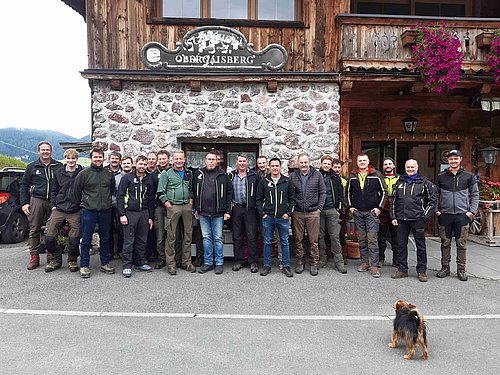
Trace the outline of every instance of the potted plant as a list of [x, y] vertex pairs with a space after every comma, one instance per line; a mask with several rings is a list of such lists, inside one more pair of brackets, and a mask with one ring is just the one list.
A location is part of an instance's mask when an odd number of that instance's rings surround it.
[[491, 67], [491, 71], [496, 83], [500, 83], [500, 28], [494, 34], [494, 36], [491, 41], [490, 46], [490, 50], [487, 56], [487, 61], [489, 66]]
[[495, 32], [484, 32], [482, 33], [481, 33], [476, 36], [476, 44], [478, 48], [484, 48], [488, 46], [490, 46], [492, 40], [495, 36]]
[[353, 259], [359, 259], [360, 257], [360, 252], [359, 239], [357, 233], [352, 229], [347, 233], [346, 238], [347, 257]]
[[426, 25], [417, 25], [412, 28], [418, 33], [416, 43], [412, 48], [412, 61], [415, 70], [420, 72], [424, 84], [431, 92], [443, 94], [453, 90], [460, 79], [460, 73], [462, 64], [463, 54], [461, 50], [461, 43], [455, 32], [448, 26], [443, 23], [436, 25], [432, 24]]

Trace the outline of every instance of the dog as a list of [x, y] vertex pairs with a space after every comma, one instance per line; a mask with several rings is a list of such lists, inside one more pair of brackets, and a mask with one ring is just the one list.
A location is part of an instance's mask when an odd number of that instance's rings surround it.
[[427, 360], [429, 356], [427, 344], [427, 331], [425, 321], [423, 316], [416, 308], [416, 306], [404, 300], [397, 300], [393, 305], [396, 315], [393, 324], [393, 328], [391, 338], [391, 342], [387, 345], [392, 348], [397, 348], [399, 339], [401, 339], [406, 343], [407, 353], [403, 359], [412, 360], [415, 354], [416, 347], [420, 346], [422, 350], [422, 359]]

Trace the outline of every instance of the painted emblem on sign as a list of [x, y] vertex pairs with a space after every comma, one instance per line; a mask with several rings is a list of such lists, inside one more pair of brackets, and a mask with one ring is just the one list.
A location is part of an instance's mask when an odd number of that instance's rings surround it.
[[227, 27], [219, 26], [206, 26], [192, 30], [185, 34], [182, 42], [178, 42], [176, 49], [170, 50], [158, 42], [147, 43], [141, 50], [141, 58], [146, 67], [155, 70], [184, 70], [189, 69], [218, 70], [266, 70], [273, 71], [282, 70], [287, 61], [288, 56], [284, 47], [277, 44], [270, 44], [260, 51], [253, 51], [253, 43], [248, 43], [244, 35], [238, 31]]

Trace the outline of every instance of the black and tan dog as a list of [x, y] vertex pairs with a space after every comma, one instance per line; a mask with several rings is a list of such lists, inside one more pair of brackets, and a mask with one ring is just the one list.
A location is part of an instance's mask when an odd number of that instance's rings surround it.
[[415, 354], [416, 347], [420, 346], [422, 349], [422, 359], [428, 360], [427, 335], [425, 321], [423, 316], [416, 308], [416, 306], [404, 300], [398, 300], [393, 304], [396, 314], [393, 324], [393, 329], [391, 337], [391, 342], [387, 345], [392, 348], [396, 348], [398, 345], [398, 340], [401, 339], [406, 343], [407, 353], [404, 358], [408, 360], [412, 360]]

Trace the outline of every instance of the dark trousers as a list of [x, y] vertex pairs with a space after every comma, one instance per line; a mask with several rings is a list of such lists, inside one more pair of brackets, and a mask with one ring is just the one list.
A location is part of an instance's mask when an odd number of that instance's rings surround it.
[[123, 228], [120, 222], [119, 215], [116, 206], [111, 206], [111, 214], [112, 218], [110, 230], [110, 254], [121, 254], [123, 247]]
[[247, 209], [244, 207], [234, 205], [232, 213], [232, 225], [234, 249], [234, 258], [235, 262], [243, 263], [244, 259], [243, 255], [244, 243], [244, 238], [246, 235], [248, 246], [248, 259], [249, 263], [258, 263], [257, 229], [257, 208]]
[[124, 244], [122, 256], [123, 269], [131, 268], [133, 264], [140, 266], [145, 264], [145, 252], [146, 244], [149, 228], [148, 219], [149, 217], [148, 210], [144, 210], [140, 211], [126, 211], [126, 216], [129, 224], [123, 226], [124, 230]]
[[391, 248], [393, 252], [393, 263], [396, 264], [397, 260], [397, 252], [398, 244], [397, 233], [397, 229], [391, 222], [388, 211], [382, 211], [379, 217], [380, 223], [378, 235], [379, 257], [379, 261], [385, 261], [385, 252], [387, 248], [387, 240], [391, 244]]
[[41, 198], [31, 197], [29, 211], [30, 209], [30, 215], [28, 215], [29, 227], [30, 228], [29, 235], [29, 242], [28, 242], [31, 256], [32, 255], [38, 254], [40, 249], [40, 242], [41, 228], [46, 222], [50, 218], [52, 208], [50, 202]]
[[425, 223], [423, 219], [411, 221], [398, 220], [397, 232], [398, 244], [398, 249], [397, 253], [398, 257], [398, 270], [405, 273], [408, 273], [408, 240], [410, 232], [411, 231], [414, 237], [417, 250], [417, 264], [416, 269], [417, 273], [425, 273], [427, 269], [427, 259], [425, 237]]
[[80, 267], [89, 267], [90, 261], [90, 249], [92, 238], [96, 225], [98, 225], [99, 236], [100, 240], [100, 246], [99, 250], [101, 265], [109, 264], [109, 238], [111, 222], [111, 209], [100, 211], [81, 209], [81, 225], [82, 237], [80, 249], [81, 256], [80, 261]]

